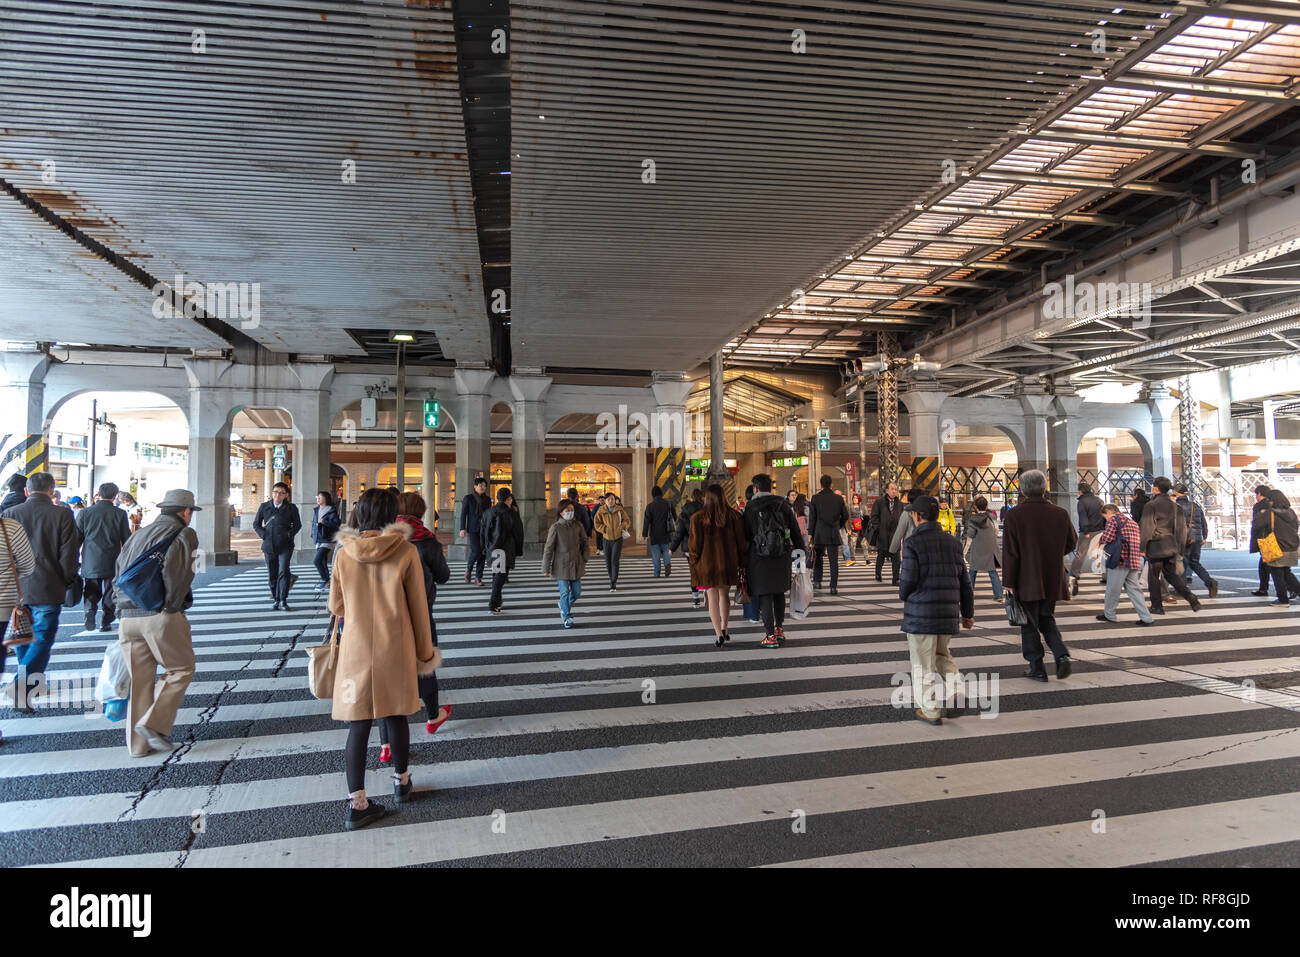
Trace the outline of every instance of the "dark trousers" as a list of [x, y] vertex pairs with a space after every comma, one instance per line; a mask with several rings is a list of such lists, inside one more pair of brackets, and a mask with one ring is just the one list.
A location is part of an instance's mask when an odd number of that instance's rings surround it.
[[1190, 581], [1190, 575], [1195, 574], [1208, 588], [1213, 580], [1200, 561], [1202, 543], [1188, 544], [1184, 556], [1184, 563], [1186, 579]]
[[830, 575], [830, 588], [837, 588], [839, 564], [839, 546], [825, 545], [814, 545], [815, 564], [813, 576], [815, 586], [820, 586], [823, 580], [823, 555], [829, 551]]
[[1288, 600], [1288, 596], [1300, 594], [1300, 583], [1290, 567], [1266, 566], [1265, 567], [1268, 571], [1273, 581], [1277, 599]]
[[113, 592], [113, 578], [96, 579], [86, 578], [84, 582], [83, 598], [86, 611], [85, 623], [87, 628], [93, 627], [98, 607], [102, 612], [101, 622], [103, 627], [108, 627], [114, 619], [116, 610]]
[[[345, 748], [345, 768], [348, 792], [352, 793], [364, 789], [366, 757], [369, 735], [374, 719], [350, 721]], [[379, 719], [384, 731], [383, 737], [391, 742], [394, 771], [400, 774], [408, 770], [409, 744], [409, 725], [405, 716], [387, 716]]]
[[1031, 671], [1040, 673], [1044, 670], [1043, 666], [1044, 650], [1043, 644], [1044, 640], [1056, 659], [1068, 656], [1068, 649], [1064, 643], [1055, 618], [1055, 600], [1044, 599], [1033, 601], [1021, 601], [1029, 623], [1021, 626], [1022, 654], [1030, 666]]
[[293, 553], [291, 549], [280, 552], [264, 552], [264, 557], [267, 565], [269, 586], [273, 601], [280, 602], [287, 601], [290, 577], [290, 567]]
[[1186, 584], [1176, 570], [1176, 556], [1160, 559], [1148, 559], [1148, 581], [1151, 610], [1156, 611], [1163, 609], [1163, 590], [1161, 586], [1162, 580], [1168, 583], [1169, 587], [1185, 600], [1192, 604], [1197, 601]]
[[469, 550], [469, 557], [466, 570], [467, 576], [475, 580], [481, 580], [483, 576], [486, 557], [486, 553], [482, 546], [477, 533], [467, 534]]
[[314, 564], [322, 583], [328, 583], [330, 580], [330, 561], [332, 548], [318, 546], [315, 551]]
[[751, 597], [759, 604], [760, 615], [765, 627], [766, 634], [770, 635], [774, 633], [776, 627], [782, 627], [784, 621], [786, 594], [783, 592], [775, 594], [765, 594]]
[[875, 570], [877, 580], [881, 580], [883, 563], [887, 557], [891, 565], [891, 580], [893, 584], [899, 584], [899, 561], [897, 553], [892, 553], [887, 551], [888, 543], [886, 543], [883, 548], [878, 549], [877, 553]]
[[611, 588], [617, 584], [621, 554], [623, 543], [623, 539], [613, 540], [606, 539], [604, 551], [609, 581]]
[[502, 591], [504, 586], [508, 581], [508, 572], [496, 572], [493, 574], [489, 609], [496, 609], [502, 605]]
[[[1258, 566], [1259, 586], [1258, 590], [1267, 593], [1269, 584], [1271, 577], [1271, 571], [1270, 567], [1266, 565], [1261, 556]], [[1281, 597], [1281, 592], [1278, 596]]]

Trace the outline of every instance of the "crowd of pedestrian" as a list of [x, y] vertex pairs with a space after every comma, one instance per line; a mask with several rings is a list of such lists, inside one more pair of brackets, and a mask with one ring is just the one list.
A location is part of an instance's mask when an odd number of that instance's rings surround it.
[[[876, 551], [875, 579], [881, 583], [886, 561], [902, 604], [901, 630], [907, 635], [916, 718], [934, 725], [961, 714], [952, 704], [961, 680], [949, 643], [975, 622], [975, 588], [982, 572], [1020, 632], [1028, 679], [1049, 681], [1048, 652], [1056, 679], [1069, 678], [1073, 663], [1056, 618], [1056, 605], [1078, 594], [1080, 581], [1095, 573], [1106, 585], [1101, 622], [1119, 623], [1119, 597], [1127, 597], [1141, 625], [1150, 625], [1175, 594], [1195, 612], [1202, 604], [1189, 585], [1194, 574], [1214, 599], [1219, 585], [1199, 561], [1210, 530], [1202, 506], [1163, 476], [1131, 498], [1128, 509], [1103, 501], [1081, 482], [1074, 516], [1047, 499], [1045, 474], [1033, 469], [1019, 475], [1019, 501], [998, 516], [983, 495], [974, 498], [960, 527], [948, 500], [891, 482], [868, 510], [856, 496], [851, 507], [824, 475], [816, 495], [777, 494], [770, 474], [756, 474], [737, 508], [720, 484], [694, 485], [677, 509], [656, 486], [639, 521], [654, 577], [671, 577], [674, 553], [686, 560], [692, 604], [706, 606], [716, 648], [730, 643], [733, 605], [742, 605], [762, 626], [761, 648], [784, 647], [787, 600], [804, 574], [819, 591], [829, 562], [829, 593], [839, 593], [840, 557], [865, 542]], [[127, 747], [134, 757], [172, 748], [171, 731], [196, 665], [188, 619], [198, 540], [190, 524], [199, 507], [186, 489], [167, 492], [152, 523], [136, 528], [119, 489], [109, 482], [80, 510], [56, 502], [53, 476], [43, 472], [9, 481], [0, 518], [0, 638], [16, 648], [18, 667], [10, 692], [16, 708], [31, 713], [31, 678], [45, 673], [62, 609], [78, 594], [87, 631], [119, 629], [117, 645], [129, 677]], [[340, 640], [330, 713], [349, 727], [343, 767], [349, 793], [345, 828], [363, 827], [386, 812], [365, 794], [365, 762], [372, 726], [380, 726], [380, 764], [392, 766], [394, 800], [405, 804], [411, 797], [409, 716], [424, 708], [430, 735], [450, 718], [451, 707], [440, 703], [436, 670], [441, 664], [434, 610], [437, 589], [452, 577], [442, 545], [426, 522], [427, 504], [419, 494], [375, 487], [362, 493], [344, 524], [330, 492], [318, 492], [309, 527], [319, 581]], [[572, 629], [593, 544], [603, 553], [609, 592], [617, 592], [624, 543], [632, 535], [633, 518], [612, 490], [589, 509], [571, 487], [554, 512], [542, 551], [542, 573], [555, 581], [561, 625]], [[491, 499], [481, 475], [463, 499], [456, 536], [466, 547], [465, 585], [481, 586], [490, 571], [489, 613], [505, 613], [504, 591], [525, 545], [524, 523], [510, 488], [501, 487]], [[1259, 488], [1251, 526], [1252, 552], [1259, 552], [1259, 596], [1273, 583], [1278, 605], [1300, 597], [1300, 583], [1292, 570], [1300, 556], [1296, 513], [1281, 490]], [[303, 524], [286, 483], [277, 483], [253, 522], [264, 551], [272, 609], [288, 611], [294, 549]]]

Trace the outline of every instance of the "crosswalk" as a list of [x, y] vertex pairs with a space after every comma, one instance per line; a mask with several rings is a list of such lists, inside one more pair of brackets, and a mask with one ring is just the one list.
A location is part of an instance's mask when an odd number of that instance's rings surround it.
[[[760, 627], [736, 617], [730, 646], [715, 650], [706, 611], [692, 607], [682, 562], [670, 579], [653, 579], [648, 559], [625, 559], [618, 593], [608, 592], [602, 565], [592, 563], [571, 631], [562, 628], [554, 588], [534, 561], [522, 560], [505, 592], [505, 616], [487, 615], [487, 590], [452, 580], [437, 596], [442, 701], [454, 705], [453, 719], [428, 737], [422, 714], [411, 719], [413, 802], [396, 811], [374, 737], [366, 789], [393, 813], [368, 830], [343, 832], [345, 726], [307, 692], [305, 647], [323, 641], [328, 615], [304, 565], [291, 613], [270, 611], [264, 571], [254, 566], [199, 588], [190, 613], [198, 667], [173, 733], [176, 751], [133, 760], [124, 746], [124, 728], [70, 700], [27, 716], [0, 710], [0, 864], [145, 866], [646, 865], [721, 866], [996, 865], [1099, 866], [1263, 860], [1300, 837], [1300, 606], [1273, 609], [1250, 595], [1249, 575], [1223, 576], [1223, 591], [1196, 616], [1180, 604], [1148, 629], [1122, 604], [1120, 625], [1100, 624], [1101, 586], [1093, 580], [1057, 613], [1076, 666], [1070, 679], [1043, 684], [1024, 678], [1019, 639], [982, 581], [977, 588], [977, 626], [952, 642], [969, 687], [987, 695], [962, 717], [934, 728], [913, 719], [897, 593], [862, 564], [842, 569], [839, 596], [819, 595], [807, 620], [788, 622], [784, 649], [760, 649]], [[109, 636], [62, 627], [49, 672], [69, 682], [96, 674]]]

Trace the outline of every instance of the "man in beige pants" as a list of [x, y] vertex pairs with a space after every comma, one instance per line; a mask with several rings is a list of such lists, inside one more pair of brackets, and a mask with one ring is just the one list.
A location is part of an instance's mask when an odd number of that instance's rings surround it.
[[[144, 757], [156, 750], [172, 750], [170, 735], [176, 716], [193, 675], [195, 663], [190, 626], [184, 612], [192, 603], [193, 555], [198, 546], [196, 533], [188, 527], [196, 507], [192, 491], [170, 490], [159, 505], [160, 517], [131, 535], [119, 556], [116, 570], [119, 578], [132, 563], [160, 544], [170, 541], [160, 558], [161, 574], [166, 593], [161, 609], [142, 609], [126, 593], [118, 593], [119, 641], [131, 678], [129, 717], [126, 727], [127, 744], [132, 757]], [[165, 672], [160, 680], [156, 677], [159, 666]]]

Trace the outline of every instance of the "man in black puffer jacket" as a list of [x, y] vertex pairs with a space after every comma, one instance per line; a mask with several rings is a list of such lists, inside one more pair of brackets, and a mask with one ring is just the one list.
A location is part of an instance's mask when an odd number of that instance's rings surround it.
[[[959, 628], [972, 629], [974, 613], [973, 591], [957, 539], [945, 533], [938, 525], [939, 503], [933, 496], [921, 495], [911, 503], [916, 530], [901, 546], [900, 598], [904, 601], [903, 631], [907, 634], [912, 670], [913, 703], [917, 706], [916, 717], [933, 725], [941, 724], [942, 716], [956, 717], [955, 709], [938, 707], [937, 695], [942, 693], [945, 701], [953, 701], [960, 674], [947, 646]], [[935, 687], [936, 671], [943, 677], [943, 691]]]

